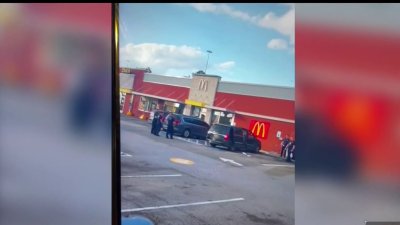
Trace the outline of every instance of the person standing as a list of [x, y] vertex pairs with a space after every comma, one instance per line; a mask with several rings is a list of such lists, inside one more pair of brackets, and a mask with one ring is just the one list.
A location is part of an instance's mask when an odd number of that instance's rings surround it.
[[295, 141], [293, 137], [292, 136], [289, 140], [289, 142], [286, 146], [285, 152], [286, 150], [287, 152], [286, 161], [288, 162], [292, 162], [290, 161], [295, 160]]
[[234, 129], [232, 126], [229, 130], [229, 137], [228, 135], [229, 143], [230, 143], [229, 150], [235, 150], [234, 141]]
[[152, 121], [151, 130], [151, 134], [155, 134], [154, 135], [156, 134], [155, 130], [156, 132], [157, 121], [158, 117], [159, 116], [155, 114]]
[[280, 156], [282, 157], [284, 156], [284, 152], [286, 147], [289, 143], [290, 142], [289, 137], [288, 135], [285, 135], [285, 137], [281, 143], [281, 151]]
[[166, 119], [167, 121], [167, 125], [166, 138], [170, 138], [173, 139], [173, 135], [174, 129], [173, 125], [175, 120], [172, 114], [173, 113], [169, 113], [169, 114]]
[[162, 127], [162, 118], [163, 118], [161, 114], [160, 114], [157, 119], [156, 123], [155, 134], [157, 136], [159, 136], [159, 133]]

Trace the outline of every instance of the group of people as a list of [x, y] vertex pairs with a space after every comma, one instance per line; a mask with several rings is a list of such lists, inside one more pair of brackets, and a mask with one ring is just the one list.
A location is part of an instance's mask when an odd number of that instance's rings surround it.
[[[163, 123], [164, 119], [162, 114], [157, 114], [159, 115], [155, 115], [152, 121], [151, 132], [153, 134], [157, 136], [159, 136], [159, 131], [160, 133]], [[174, 128], [173, 126], [175, 119], [172, 114], [173, 113], [169, 113], [165, 118], [165, 119], [167, 122], [166, 138], [169, 139], [167, 138], [173, 139]]]
[[[290, 161], [293, 159], [294, 161], [295, 153], [294, 155], [295, 147], [295, 141], [293, 137], [288, 138], [290, 137], [287, 134], [283, 140], [282, 139], [281, 146], [281, 157], [287, 158], [286, 159], [286, 161]], [[286, 152], [287, 152], [289, 157], [286, 157]], [[291, 158], [291, 153], [293, 153]]]
[[160, 114], [156, 115], [154, 115], [154, 117], [152, 121], [151, 132], [151, 134], [158, 136], [159, 136], [159, 132], [161, 131], [163, 120], [163, 116]]

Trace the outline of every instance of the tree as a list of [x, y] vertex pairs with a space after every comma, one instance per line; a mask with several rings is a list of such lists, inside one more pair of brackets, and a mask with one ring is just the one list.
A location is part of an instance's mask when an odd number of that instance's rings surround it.
[[205, 72], [201, 70], [199, 70], [199, 71], [194, 74], [205, 74]]

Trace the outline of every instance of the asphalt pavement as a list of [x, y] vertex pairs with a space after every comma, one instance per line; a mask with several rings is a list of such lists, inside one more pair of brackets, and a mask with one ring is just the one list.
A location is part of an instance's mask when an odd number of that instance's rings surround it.
[[158, 136], [150, 135], [150, 124], [145, 121], [122, 117], [121, 122], [121, 179], [122, 217], [126, 218], [138, 216], [144, 216], [157, 224], [192, 225], [243, 224], [274, 224], [278, 225], [294, 224], [294, 190], [295, 186], [294, 171], [294, 165], [278, 158], [260, 154], [227, 151], [226, 149], [214, 148], [204, 145], [204, 142], [177, 137], [172, 140], [166, 138], [164, 131]]

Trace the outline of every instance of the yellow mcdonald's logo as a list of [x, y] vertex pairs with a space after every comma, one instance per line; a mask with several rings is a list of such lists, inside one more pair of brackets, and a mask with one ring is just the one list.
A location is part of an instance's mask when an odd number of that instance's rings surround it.
[[[264, 123], [256, 122], [253, 127], [252, 129], [252, 133], [256, 135], [256, 136], [260, 136], [260, 132], [262, 129], [262, 136], [260, 137], [264, 138], [265, 136], [265, 127]], [[254, 131], [257, 130], [257, 132]]]
[[208, 81], [203, 79], [201, 79], [199, 83], [199, 85], [198, 89], [203, 91], [207, 91], [208, 85]]

